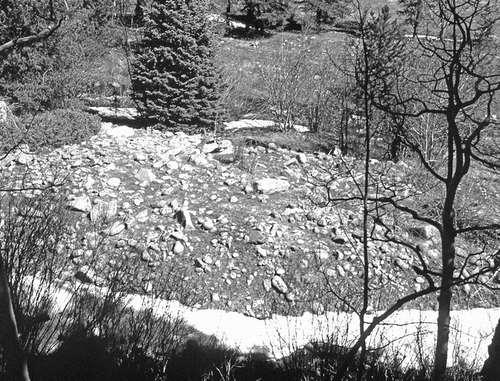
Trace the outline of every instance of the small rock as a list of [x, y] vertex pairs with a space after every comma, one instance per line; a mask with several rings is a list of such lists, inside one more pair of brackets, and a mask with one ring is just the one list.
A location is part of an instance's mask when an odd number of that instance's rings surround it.
[[347, 241], [348, 240], [344, 237], [340, 235], [332, 237], [332, 241], [337, 244], [341, 244], [341, 245], [346, 243]]
[[76, 211], [87, 213], [89, 213], [92, 208], [91, 200], [90, 200], [89, 196], [85, 195], [81, 195], [83, 196], [79, 196], [68, 202], [68, 207], [73, 210]]
[[267, 257], [268, 254], [266, 249], [261, 247], [260, 246], [257, 250], [258, 255], [264, 258]]
[[317, 223], [318, 226], [321, 227], [325, 227], [327, 226], [327, 222], [325, 218], [320, 218]]
[[33, 156], [22, 152], [20, 153], [19, 153], [15, 161], [16, 161], [17, 164], [22, 165], [26, 165], [30, 163], [33, 159]]
[[157, 161], [155, 161], [152, 165], [153, 168], [158, 169], [162, 168], [165, 164], [165, 161], [161, 160]]
[[144, 153], [140, 152], [136, 153], [135, 153], [133, 158], [135, 161], [142, 162], [146, 161], [149, 158]]
[[197, 154], [190, 156], [189, 161], [191, 163], [192, 163], [197, 166], [201, 166], [203, 167], [208, 165], [209, 163], [209, 162], [206, 156], [201, 154]]
[[145, 262], [152, 262], [154, 260], [151, 254], [148, 250], [143, 250], [141, 254], [141, 260]]
[[147, 182], [149, 183], [154, 181], [155, 179], [156, 181], [156, 175], [149, 169], [145, 168], [141, 168], [136, 174], [135, 177], [142, 182]]
[[405, 261], [400, 258], [396, 258], [396, 260], [394, 262], [396, 266], [403, 270], [405, 270], [409, 269], [409, 264]]
[[169, 161], [168, 163], [167, 161], [166, 167], [167, 165], [167, 169], [172, 170], [178, 170], [179, 168], [179, 163], [176, 161]]
[[290, 303], [294, 303], [296, 298], [295, 293], [291, 292], [287, 292], [285, 295], [285, 300]]
[[210, 142], [212, 143], [207, 143], [203, 145], [202, 150], [203, 153], [208, 154], [206, 153], [211, 153], [219, 149], [219, 144], [215, 142]]
[[181, 208], [180, 202], [176, 199], [175, 199], [170, 202], [170, 206], [174, 212], [174, 213], [179, 211]]
[[93, 187], [96, 181], [95, 180], [91, 175], [88, 175], [86, 178], [84, 185], [84, 188], [87, 190], [91, 190]]
[[213, 303], [214, 302], [218, 302], [220, 301], [220, 297], [218, 293], [213, 293], [211, 297]]
[[142, 223], [147, 221], [149, 217], [148, 216], [148, 210], [143, 210], [136, 215], [136, 219], [137, 221]]
[[259, 230], [252, 230], [249, 232], [248, 239], [248, 243], [258, 245], [264, 244], [267, 240], [267, 239], [264, 233]]
[[330, 255], [328, 251], [323, 249], [318, 249], [320, 250], [316, 250], [315, 254], [318, 259], [321, 260], [328, 260]]
[[121, 180], [119, 178], [113, 177], [114, 178], [110, 178], [107, 182], [107, 185], [113, 188], [118, 188], [120, 185], [121, 184]]
[[305, 164], [307, 161], [307, 157], [305, 153], [301, 153], [297, 154], [296, 158], [297, 162], [299, 162], [301, 164]]
[[206, 218], [202, 225], [203, 229], [208, 230], [212, 230], [214, 227], [215, 226], [213, 220], [208, 218]]
[[[183, 227], [184, 231], [188, 231], [195, 230], [190, 214], [187, 208], [188, 207], [182, 207], [176, 212], [174, 217], [177, 221]], [[171, 207], [175, 210], [174, 206], [173, 206]], [[176, 208], [178, 206], [176, 205], [175, 205]], [[174, 202], [170, 203], [173, 204]]]
[[179, 241], [187, 242], [188, 241], [187, 237], [181, 232], [179, 231], [175, 231], [170, 234], [171, 237]]
[[409, 232], [416, 237], [422, 239], [426, 240], [430, 240], [435, 237], [439, 235], [439, 231], [434, 227], [430, 225], [423, 225], [421, 226], [413, 227], [409, 229]]
[[271, 281], [272, 286], [280, 293], [282, 294], [286, 294], [288, 291], [288, 287], [284, 281], [280, 276], [277, 275], [273, 277]]
[[115, 221], [107, 231], [107, 235], [111, 236], [115, 236], [118, 235], [123, 232], [126, 228], [125, 224], [119, 221]]
[[272, 289], [272, 281], [268, 279], [265, 279], [263, 282], [263, 286], [265, 291], [268, 292]]
[[176, 241], [173, 248], [173, 253], [175, 254], [179, 254], [183, 253], [184, 249], [184, 246], [180, 241]]

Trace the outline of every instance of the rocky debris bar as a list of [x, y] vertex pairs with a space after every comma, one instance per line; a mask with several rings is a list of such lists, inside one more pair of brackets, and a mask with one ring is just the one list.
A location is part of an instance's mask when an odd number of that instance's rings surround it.
[[[356, 205], [337, 205], [320, 208], [309, 201], [325, 194], [324, 182], [328, 182], [328, 190], [340, 195], [355, 191], [360, 172], [354, 159], [319, 153], [301, 153], [278, 147], [242, 147], [243, 155], [254, 154], [258, 164], [251, 173], [234, 161], [234, 148], [229, 140], [196, 135], [125, 128], [105, 123], [100, 134], [79, 145], [61, 147], [51, 152], [36, 155], [24, 147], [31, 159], [23, 162], [13, 160], [0, 163], [9, 180], [15, 181], [15, 173], [22, 173], [25, 184], [46, 185], [65, 179], [64, 187], [55, 188], [62, 193], [73, 224], [66, 249], [70, 260], [65, 272], [67, 278], [104, 285], [118, 265], [128, 269], [122, 280], [130, 292], [148, 294], [168, 281], [161, 273], [172, 268], [183, 275], [177, 285], [195, 296], [193, 304], [199, 307], [228, 309], [264, 318], [281, 311], [301, 314], [305, 311], [322, 311], [321, 303], [333, 302], [318, 299], [325, 289], [325, 279], [342, 287], [356, 288], [362, 273], [361, 250], [361, 209]], [[390, 242], [374, 241], [370, 243], [370, 280], [375, 290], [383, 290], [387, 298], [426, 287], [426, 280], [412, 269], [420, 262], [415, 254]], [[430, 267], [439, 263], [439, 245], [435, 231], [400, 220], [385, 221], [399, 237], [417, 246]], [[412, 185], [402, 182], [402, 172], [412, 169], [391, 163], [373, 163], [371, 168], [381, 170], [380, 176], [391, 195], [413, 191]], [[321, 172], [321, 168], [338, 168], [343, 162], [353, 166], [353, 176]], [[375, 225], [372, 232], [376, 238], [385, 238], [384, 226]], [[474, 306], [487, 306], [482, 297], [474, 299]], [[479, 289], [471, 286], [462, 290], [467, 296]], [[480, 263], [487, 261], [486, 254], [477, 257]]]

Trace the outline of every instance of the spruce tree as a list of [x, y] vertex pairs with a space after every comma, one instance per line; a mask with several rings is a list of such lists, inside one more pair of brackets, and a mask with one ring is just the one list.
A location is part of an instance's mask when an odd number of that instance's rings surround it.
[[213, 125], [217, 113], [216, 106], [218, 97], [217, 72], [214, 61], [213, 37], [209, 29], [208, 21], [197, 1], [179, 0], [158, 0], [153, 2], [151, 10], [145, 13], [145, 31], [132, 65], [132, 81], [133, 97], [142, 115], [152, 120], [162, 123], [169, 129], [195, 130]]

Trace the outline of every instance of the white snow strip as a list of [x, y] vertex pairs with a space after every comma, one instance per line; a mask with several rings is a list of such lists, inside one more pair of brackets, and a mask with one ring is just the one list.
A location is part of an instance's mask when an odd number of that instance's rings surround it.
[[[182, 318], [186, 324], [206, 335], [213, 336], [226, 346], [242, 353], [250, 353], [257, 349], [265, 348], [271, 356], [277, 359], [285, 357], [302, 348], [311, 341], [326, 342], [348, 347], [356, 341], [359, 333], [359, 320], [356, 314], [342, 312], [317, 315], [307, 313], [299, 317], [274, 315], [269, 319], [261, 320], [237, 313], [220, 310], [200, 310], [187, 307], [176, 301], [167, 301], [140, 295], [128, 295], [123, 302], [134, 311], [153, 307], [157, 315], [173, 319]], [[369, 348], [383, 348], [382, 359], [390, 361], [398, 360], [403, 368], [431, 364], [436, 340], [437, 311], [403, 310], [395, 313], [375, 329], [367, 342]], [[476, 370], [480, 369], [488, 355], [488, 349], [497, 323], [500, 317], [500, 308], [453, 311], [452, 315], [448, 367], [459, 363], [466, 364]], [[57, 287], [51, 293], [56, 311], [62, 311], [71, 300], [72, 291], [71, 287]], [[97, 294], [104, 294], [107, 290], [89, 286], [85, 287]], [[371, 314], [366, 319], [368, 325], [376, 314]]]

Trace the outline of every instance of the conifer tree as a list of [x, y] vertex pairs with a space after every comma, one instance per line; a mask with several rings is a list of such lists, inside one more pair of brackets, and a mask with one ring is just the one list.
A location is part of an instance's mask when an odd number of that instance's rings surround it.
[[208, 22], [199, 3], [195, 0], [160, 0], [153, 2], [151, 10], [144, 15], [145, 23], [145, 32], [132, 65], [132, 81], [133, 97], [137, 104], [139, 110], [145, 117], [163, 124], [169, 129], [195, 130], [213, 125], [217, 114], [216, 107], [218, 97], [217, 72], [214, 62], [213, 36], [210, 32]]

